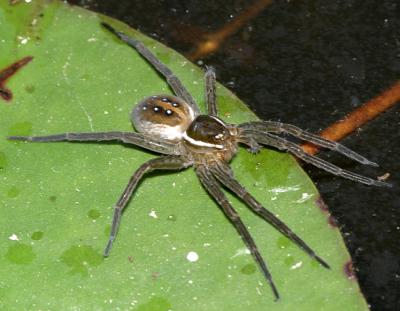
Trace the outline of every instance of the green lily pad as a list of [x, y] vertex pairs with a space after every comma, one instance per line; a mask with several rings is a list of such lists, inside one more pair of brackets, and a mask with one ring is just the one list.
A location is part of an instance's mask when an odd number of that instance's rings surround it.
[[[142, 163], [156, 155], [140, 149], [117, 144], [71, 143], [38, 144], [6, 141], [8, 135], [45, 135], [70, 131], [132, 131], [129, 114], [133, 106], [146, 96], [171, 92], [166, 83], [136, 52], [119, 41], [99, 25], [104, 20], [128, 34], [141, 40], [180, 77], [204, 110], [203, 71], [172, 50], [109, 18], [57, 1], [35, 1], [11, 5], [9, 1], [0, 0], [0, 70], [25, 57], [32, 56], [33, 60], [18, 71], [5, 84], [14, 95], [11, 101], [0, 100], [0, 309], [9, 310], [257, 310], [368, 310], [356, 281], [344, 273], [350, 259], [337, 228], [329, 224], [329, 217], [313, 184], [291, 156], [270, 150], [253, 155], [242, 148], [232, 162], [236, 176], [258, 200], [283, 220], [323, 257], [332, 266], [331, 270], [324, 269], [274, 229], [249, 211], [234, 196], [228, 196], [248, 226], [269, 266], [282, 298], [276, 302], [267, 283], [235, 230], [200, 185], [192, 169], [177, 173], [152, 175], [142, 183], [124, 214], [118, 237], [109, 258], [103, 259], [102, 253], [107, 241], [113, 206], [134, 170]], [[257, 119], [230, 91], [218, 86], [218, 100], [222, 119], [234, 123]], [[188, 261], [189, 252], [199, 255]]]

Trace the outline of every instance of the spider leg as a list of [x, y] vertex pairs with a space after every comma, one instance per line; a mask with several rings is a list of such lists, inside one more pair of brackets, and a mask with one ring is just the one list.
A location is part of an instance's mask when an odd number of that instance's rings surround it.
[[250, 251], [253, 257], [261, 269], [265, 277], [270, 285], [276, 300], [280, 299], [279, 298], [279, 294], [277, 289], [272, 279], [272, 277], [253, 239], [245, 225], [244, 225], [236, 211], [233, 208], [222, 191], [218, 182], [210, 172], [206, 168], [202, 167], [197, 167], [196, 172], [202, 184], [207, 191], [216, 201], [221, 208], [225, 215], [231, 222], [242, 238], [247, 247]]
[[131, 132], [101, 132], [93, 133], [67, 133], [45, 136], [12, 136], [8, 137], [9, 140], [39, 142], [75, 141], [85, 142], [90, 141], [109, 141], [116, 140], [121, 142], [138, 146], [157, 152], [164, 154], [179, 155], [180, 153], [179, 148], [174, 144], [164, 140], [158, 140], [139, 133]]
[[114, 213], [113, 217], [111, 230], [108, 242], [106, 247], [104, 251], [104, 257], [108, 257], [112, 246], [117, 234], [123, 210], [126, 206], [130, 199], [134, 190], [136, 189], [138, 184], [145, 174], [151, 171], [156, 170], [179, 170], [187, 167], [191, 164], [186, 162], [180, 157], [174, 156], [165, 156], [150, 160], [139, 167], [134, 173], [130, 179], [125, 189], [114, 207]]
[[213, 116], [217, 116], [218, 112], [217, 113], [216, 98], [216, 76], [215, 69], [212, 67], [207, 67], [205, 74], [205, 88], [207, 107], [208, 115]]
[[298, 236], [283, 222], [272, 213], [265, 208], [233, 177], [233, 173], [229, 166], [222, 162], [218, 162], [213, 168], [212, 172], [217, 179], [226, 187], [229, 189], [245, 202], [248, 207], [255, 213], [267, 222], [274, 226], [277, 230], [299, 246], [301, 248], [311, 257], [320, 263], [324, 267], [330, 269], [330, 266], [321, 258]]
[[362, 164], [374, 166], [378, 167], [378, 164], [367, 159], [361, 155], [355, 152], [341, 144], [330, 140], [328, 140], [319, 136], [303, 130], [293, 125], [278, 122], [270, 121], [262, 121], [260, 122], [250, 122], [241, 124], [239, 127], [248, 130], [254, 130], [258, 132], [271, 132], [280, 134], [281, 133], [287, 133], [302, 140], [307, 141], [315, 145], [332, 150], [337, 152]]
[[242, 135], [238, 137], [238, 142], [239, 142], [248, 146], [249, 147], [248, 149], [252, 154], [256, 154], [261, 150], [262, 146], [252, 137], [248, 135], [243, 135], [243, 133], [242, 131]]
[[[368, 185], [382, 186], [387, 187], [391, 187], [391, 184], [370, 178], [348, 171], [315, 156], [313, 156], [307, 153], [298, 145], [292, 142], [286, 140], [281, 137], [268, 133], [263, 133], [252, 131], [251, 133], [247, 133], [251, 138], [255, 139], [258, 143], [272, 146], [280, 150], [286, 150], [304, 161], [322, 169], [335, 175], [348, 179], [362, 183]], [[241, 139], [246, 139], [244, 135]], [[245, 130], [242, 134], [246, 134]]]
[[114, 29], [113, 27], [106, 23], [102, 22], [102, 26], [115, 35], [121, 40], [133, 48], [144, 58], [160, 73], [164, 76], [170, 86], [177, 96], [185, 100], [193, 109], [196, 115], [200, 114], [200, 111], [194, 99], [181, 82], [173, 73], [169, 68], [158, 59], [156, 57], [142, 42], [126, 35], [123, 33]]

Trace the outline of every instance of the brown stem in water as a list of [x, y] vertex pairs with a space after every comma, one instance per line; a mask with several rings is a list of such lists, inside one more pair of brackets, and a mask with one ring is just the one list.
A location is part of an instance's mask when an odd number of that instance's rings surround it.
[[239, 15], [230, 22], [225, 25], [220, 29], [214, 32], [204, 35], [204, 39], [200, 41], [197, 45], [196, 49], [186, 56], [189, 60], [194, 61], [207, 55], [212, 53], [217, 50], [220, 46], [226, 39], [234, 34], [250, 20], [254, 18], [258, 15], [268, 6], [272, 4], [273, 0], [258, 0], [250, 6]]
[[[360, 127], [376, 117], [381, 113], [387, 110], [400, 100], [400, 81], [397, 82], [377, 96], [372, 99], [350, 113], [341, 120], [334, 123], [321, 132], [320, 136], [333, 141], [339, 141]], [[308, 154], [315, 154], [319, 152], [319, 147], [309, 143], [306, 143], [301, 146]]]

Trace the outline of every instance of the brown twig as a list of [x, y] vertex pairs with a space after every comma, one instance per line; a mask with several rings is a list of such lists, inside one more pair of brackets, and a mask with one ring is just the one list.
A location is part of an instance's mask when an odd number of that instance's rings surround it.
[[[363, 125], [391, 107], [398, 101], [400, 100], [400, 81], [397, 82], [377, 96], [364, 104], [340, 120], [334, 123], [320, 133], [320, 136], [333, 141], [339, 141]], [[308, 153], [315, 154], [319, 151], [318, 147], [309, 143], [302, 144], [302, 148]]]
[[186, 56], [189, 60], [194, 61], [211, 53], [217, 50], [220, 46], [226, 39], [234, 34], [250, 20], [258, 15], [268, 6], [274, 1], [272, 0], [258, 0], [250, 6], [233, 20], [225, 25], [220, 29], [214, 32], [204, 35], [203, 39], [197, 45], [196, 49]]
[[4, 99], [6, 101], [10, 101], [12, 98], [12, 92], [5, 85], [8, 79], [16, 73], [20, 68], [24, 66], [28, 63], [34, 58], [30, 56], [21, 59], [3, 69], [0, 69], [0, 98]]

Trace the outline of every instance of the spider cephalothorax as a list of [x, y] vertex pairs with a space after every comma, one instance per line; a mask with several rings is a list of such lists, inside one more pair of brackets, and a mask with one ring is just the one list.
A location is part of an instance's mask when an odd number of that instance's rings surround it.
[[193, 166], [198, 177], [205, 189], [216, 201], [238, 232], [272, 288], [275, 298], [280, 297], [265, 263], [252, 237], [221, 189], [222, 185], [235, 194], [256, 214], [269, 223], [304, 250], [309, 255], [326, 268], [329, 268], [328, 264], [316, 254], [309, 246], [278, 218], [266, 209], [235, 179], [228, 163], [237, 152], [238, 144], [246, 144], [252, 152], [257, 151], [263, 144], [282, 150], [286, 150], [303, 160], [336, 175], [366, 184], [380, 186], [391, 186], [389, 184], [347, 171], [317, 157], [305, 153], [300, 146], [280, 136], [281, 133], [288, 134], [322, 147], [336, 151], [363, 164], [377, 165], [340, 144], [304, 131], [292, 125], [270, 121], [248, 122], [237, 125], [225, 123], [217, 117], [217, 111], [215, 91], [215, 71], [208, 67], [205, 74], [207, 115], [201, 114], [196, 102], [177, 77], [140, 42], [117, 31], [107, 24], [102, 25], [136, 50], [158, 71], [165, 77], [176, 96], [166, 95], [151, 96], [140, 102], [132, 111], [132, 122], [139, 133], [133, 132], [68, 133], [45, 136], [13, 136], [8, 139], [41, 142], [66, 141], [102, 141], [117, 140], [163, 154], [143, 164], [136, 170], [115, 206], [113, 220], [109, 240], [103, 255], [108, 256], [117, 233], [122, 213], [139, 182], [147, 172], [154, 170], [178, 170]]
[[199, 115], [191, 124], [187, 130], [183, 135], [183, 141], [186, 148], [189, 152], [188, 153], [195, 165], [199, 165], [205, 162], [209, 162], [215, 159], [225, 161], [229, 161], [233, 156], [236, 153], [238, 144], [235, 128], [230, 127], [217, 117], [205, 115]]

